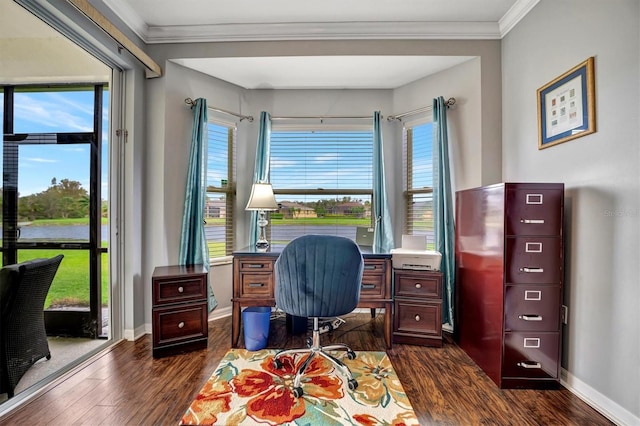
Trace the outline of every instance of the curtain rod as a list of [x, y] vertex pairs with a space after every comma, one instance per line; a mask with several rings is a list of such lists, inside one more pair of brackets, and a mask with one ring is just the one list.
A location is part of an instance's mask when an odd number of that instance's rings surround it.
[[371, 116], [291, 116], [271, 117], [272, 120], [305, 119], [317, 119], [321, 120], [326, 119], [367, 119], [372, 120], [374, 116], [370, 115]]
[[[246, 119], [250, 122], [253, 122], [254, 120], [253, 116], [249, 116], [225, 110], [220, 108], [212, 107], [207, 107], [207, 109], [218, 112], [234, 116], [240, 118], [240, 121]], [[195, 101], [194, 101], [190, 98], [186, 98], [185, 103], [193, 107], [195, 105]]]
[[[432, 110], [432, 106], [427, 106], [399, 114], [395, 115], [391, 115], [387, 117], [387, 121], [399, 120], [403, 117], [423, 112], [427, 112]], [[455, 98], [452, 97], [445, 101], [445, 107], [449, 107], [453, 106], [456, 102]]]

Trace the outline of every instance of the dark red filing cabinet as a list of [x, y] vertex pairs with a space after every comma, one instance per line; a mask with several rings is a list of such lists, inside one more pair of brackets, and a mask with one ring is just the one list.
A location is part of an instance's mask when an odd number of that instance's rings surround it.
[[456, 330], [455, 335], [459, 345], [485, 372], [500, 388], [557, 388], [560, 380], [561, 323], [563, 272], [563, 231], [564, 185], [560, 183], [504, 183], [456, 192], [456, 244], [455, 251], [457, 271]]

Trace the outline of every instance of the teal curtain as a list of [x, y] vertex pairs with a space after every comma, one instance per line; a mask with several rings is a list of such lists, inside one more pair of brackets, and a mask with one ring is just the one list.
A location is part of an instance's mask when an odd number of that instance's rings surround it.
[[441, 268], [443, 279], [442, 306], [443, 324], [448, 324], [454, 328], [454, 310], [453, 306], [454, 298], [455, 271], [454, 248], [455, 231], [454, 226], [454, 217], [448, 148], [447, 115], [447, 107], [443, 97], [439, 97], [433, 100], [433, 139], [436, 171], [435, 176], [436, 181], [434, 187], [434, 225], [436, 250], [442, 254]]
[[[264, 183], [269, 182], [270, 150], [271, 124], [271, 118], [268, 112], [262, 111], [260, 115], [260, 124], [256, 150], [256, 154], [253, 181], [255, 183]], [[250, 225], [250, 248], [255, 246], [259, 236], [259, 228], [257, 224], [258, 218], [258, 211], [252, 211]]]
[[381, 116], [379, 110], [374, 112], [373, 125], [374, 125], [373, 134], [373, 203], [375, 223], [374, 234], [374, 245], [384, 251], [388, 251], [394, 248], [393, 230], [391, 219], [389, 212], [388, 200], [386, 191], [384, 165], [383, 144], [383, 140], [381, 130]]
[[[209, 271], [209, 255], [204, 226], [204, 213], [206, 198], [207, 149], [208, 140], [207, 136], [207, 107], [205, 99], [200, 98], [195, 101], [191, 142], [188, 173], [187, 178], [182, 223], [182, 228], [179, 255], [179, 265], [201, 264]], [[217, 301], [209, 284], [208, 289], [208, 306], [210, 312], [217, 306]]]

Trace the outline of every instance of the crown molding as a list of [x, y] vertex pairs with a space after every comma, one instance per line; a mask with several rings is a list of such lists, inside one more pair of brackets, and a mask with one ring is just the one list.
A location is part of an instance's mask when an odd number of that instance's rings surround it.
[[512, 29], [538, 4], [540, 0], [518, 0], [505, 14], [498, 22], [500, 34], [500, 38], [504, 37]]
[[404, 22], [340, 22], [232, 24], [190, 25], [162, 26], [149, 26], [129, 5], [125, 0], [103, 0], [104, 4], [111, 9], [116, 16], [147, 44], [203, 42], [243, 41], [322, 40], [379, 39], [448, 39], [452, 40], [469, 39], [502, 39], [540, 0], [518, 0], [498, 22], [428, 22], [424, 21]]
[[150, 26], [145, 41], [150, 44], [161, 43], [209, 42], [236, 41], [291, 40], [405, 39], [500, 39], [498, 23], [489, 22], [332, 22], [308, 23], [233, 24], [182, 26]]

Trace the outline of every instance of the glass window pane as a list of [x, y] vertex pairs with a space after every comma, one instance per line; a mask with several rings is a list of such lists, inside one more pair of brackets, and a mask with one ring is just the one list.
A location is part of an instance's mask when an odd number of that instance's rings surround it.
[[46, 89], [32, 89], [26, 92], [17, 87], [14, 94], [14, 133], [51, 133], [74, 132], [93, 132], [94, 98], [93, 86], [87, 90], [81, 90], [75, 89], [71, 90], [55, 89], [44, 91]]

